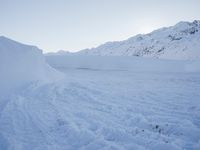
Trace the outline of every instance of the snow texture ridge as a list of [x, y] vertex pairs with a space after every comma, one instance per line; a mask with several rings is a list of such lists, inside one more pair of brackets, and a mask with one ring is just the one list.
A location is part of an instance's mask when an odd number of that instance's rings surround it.
[[41, 85], [34, 83], [20, 92], [6, 98], [7, 102], [0, 110], [0, 144], [2, 150], [45, 150], [114, 150], [200, 150], [200, 117], [199, 119], [200, 107], [199, 99], [200, 81], [199, 74], [193, 73], [186, 74], [182, 73], [165, 73], [135, 72], [115, 70], [101, 70], [79, 69], [70, 70], [64, 69], [60, 71], [66, 72], [66, 79], [60, 82]]

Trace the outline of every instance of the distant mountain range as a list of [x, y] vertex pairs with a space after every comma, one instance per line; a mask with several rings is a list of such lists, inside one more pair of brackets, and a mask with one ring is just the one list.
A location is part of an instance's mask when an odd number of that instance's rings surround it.
[[154, 31], [148, 34], [140, 34], [123, 41], [108, 42], [95, 48], [89, 49], [85, 49], [75, 53], [72, 53], [61, 51], [57, 53], [46, 54], [49, 55], [72, 55], [70, 54], [77, 55], [86, 55], [109, 56], [130, 56], [149, 57], [167, 59], [193, 60], [200, 59], [200, 21], [196, 20], [192, 22], [180, 22], [173, 26], [169, 27], [162, 28]]

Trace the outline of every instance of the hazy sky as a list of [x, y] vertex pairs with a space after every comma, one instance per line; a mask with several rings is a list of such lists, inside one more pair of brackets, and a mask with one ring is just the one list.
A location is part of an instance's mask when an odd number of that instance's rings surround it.
[[60, 50], [62, 49], [72, 51], [82, 50], [81, 49], [94, 47], [105, 42], [110, 41], [123, 40], [136, 34], [149, 32], [160, 27], [173, 25], [180, 21], [187, 21], [200, 20], [200, 0], [0, 0], [0, 34], [21, 42], [28, 44], [35, 45], [47, 52]]

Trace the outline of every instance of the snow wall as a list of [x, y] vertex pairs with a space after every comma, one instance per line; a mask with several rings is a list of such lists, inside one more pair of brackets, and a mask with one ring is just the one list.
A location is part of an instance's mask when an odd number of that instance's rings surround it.
[[47, 64], [46, 65], [45, 59], [43, 55], [41, 50], [34, 46], [30, 46], [19, 43], [4, 37], [0, 37], [0, 92], [3, 91], [24, 85], [31, 82], [36, 81], [47, 81], [54, 80], [59, 78], [63, 75], [62, 74], [58, 72]]

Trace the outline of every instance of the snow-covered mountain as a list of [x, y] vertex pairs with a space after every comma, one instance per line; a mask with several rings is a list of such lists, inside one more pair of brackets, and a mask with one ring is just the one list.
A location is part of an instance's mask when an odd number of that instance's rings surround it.
[[47, 56], [61, 55], [63, 56], [64, 55], [68, 55], [73, 54], [71, 52], [63, 50], [60, 50], [56, 52], [51, 52], [44, 54]]
[[192, 22], [180, 22], [174, 26], [159, 29], [152, 32], [148, 34], [140, 35], [135, 36], [123, 41], [112, 42], [108, 42], [95, 48], [82, 50], [75, 54], [85, 54], [90, 55], [109, 56], [109, 55], [116, 56], [137, 56], [150, 57], [168, 59], [200, 59], [200, 21], [196, 20]]

